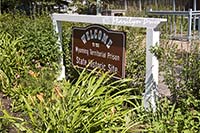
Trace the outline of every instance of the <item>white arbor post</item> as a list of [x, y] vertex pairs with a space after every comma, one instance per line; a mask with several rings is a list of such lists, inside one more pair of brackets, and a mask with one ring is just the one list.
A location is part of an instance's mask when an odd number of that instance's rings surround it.
[[[76, 22], [88, 23], [97, 24], [109, 25], [124, 26], [136, 27], [145, 28], [147, 29], [146, 40], [146, 69], [145, 92], [143, 96], [143, 100], [144, 106], [147, 110], [151, 108], [155, 111], [156, 111], [156, 94], [157, 90], [158, 80], [159, 63], [156, 57], [149, 51], [151, 47], [152, 46], [159, 45], [159, 42], [160, 32], [156, 30], [160, 26], [165, 22], [168, 20], [164, 19], [152, 18], [130, 17], [126, 17], [108, 16], [86, 15], [65, 14], [57, 14], [55, 13], [51, 15], [55, 26], [56, 33], [58, 33], [58, 42], [60, 45], [60, 49], [62, 52], [62, 34], [61, 21]], [[60, 75], [57, 79], [61, 79], [65, 78], [65, 68], [63, 62], [63, 58], [61, 61], [62, 70]]]
[[62, 57], [61, 55], [60, 61], [60, 65], [61, 69], [60, 72], [61, 70], [59, 77], [56, 79], [59, 81], [65, 79], [65, 68], [64, 63], [63, 52], [62, 37], [62, 25], [61, 21], [57, 21], [54, 19], [53, 18], [53, 23], [56, 35], [58, 36], [57, 44], [59, 45], [59, 49], [61, 53]]
[[155, 113], [156, 109], [156, 103], [157, 87], [158, 83], [159, 67], [159, 63], [157, 58], [150, 52], [150, 48], [157, 45], [158, 47], [159, 45], [160, 32], [155, 30], [156, 29], [148, 28], [147, 29], [146, 47], [146, 72], [145, 87], [145, 91], [143, 101], [145, 109], [147, 109], [152, 108]]

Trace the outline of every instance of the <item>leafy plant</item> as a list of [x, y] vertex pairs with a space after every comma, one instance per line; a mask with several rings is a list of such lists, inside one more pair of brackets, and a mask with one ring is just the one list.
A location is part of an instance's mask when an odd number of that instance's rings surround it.
[[26, 125], [26, 121], [25, 123], [24, 119], [17, 117], [12, 116], [9, 112], [8, 114], [8, 111], [2, 108], [3, 104], [2, 106], [1, 102], [0, 100], [0, 132], [8, 132], [12, 130], [12, 131], [16, 132], [19, 131], [17, 132], [22, 131], [31, 131], [27, 129], [25, 125]]
[[57, 42], [57, 38], [54, 32], [53, 26], [50, 17], [46, 16], [40, 16], [34, 19], [32, 19], [24, 15], [14, 14], [16, 15], [8, 14], [4, 14], [0, 16], [0, 32], [7, 32], [11, 37], [16, 38], [23, 38], [23, 43], [16, 48], [19, 50], [23, 50], [23, 55], [26, 59], [27, 63], [32, 67], [35, 67], [35, 65], [39, 64], [43, 66], [49, 66], [54, 69], [58, 68], [57, 67], [56, 65], [59, 60], [60, 55]]
[[0, 66], [2, 86], [3, 87], [5, 88], [7, 86], [8, 88], [8, 83], [10, 83], [14, 85], [16, 80], [23, 72], [27, 63], [27, 62], [24, 57], [24, 50], [19, 48], [22, 43], [22, 38], [16, 38], [18, 39], [12, 38], [12, 36], [7, 33], [1, 33], [0, 36], [0, 62], [1, 62]]
[[[43, 131], [49, 132], [50, 131], [58, 131], [79, 132], [83, 132], [122, 131], [129, 127], [124, 119], [126, 115], [130, 110], [122, 107], [124, 101], [129, 100], [128, 94], [133, 89], [126, 89], [120, 90], [120, 88], [124, 88], [128, 80], [117, 81], [109, 84], [109, 78], [107, 78], [107, 74], [104, 74], [100, 77], [95, 76], [93, 72], [89, 74], [82, 72], [77, 82], [73, 85], [68, 82], [63, 82], [62, 84], [56, 83], [54, 87], [51, 92], [53, 94], [49, 97], [45, 94], [40, 93], [36, 96], [21, 96], [24, 100], [25, 106], [30, 118], [30, 123], [36, 131], [40, 132]], [[113, 95], [112, 93], [117, 90]]]
[[200, 127], [199, 122], [199, 111], [200, 109], [198, 105], [200, 101], [199, 92], [199, 77], [199, 73], [197, 72], [199, 69], [199, 44], [193, 42], [188, 51], [182, 49], [178, 49], [177, 46], [181, 44], [167, 43], [159, 47], [153, 48], [152, 52], [158, 54], [161, 64], [161, 69], [164, 73], [165, 80], [164, 81], [170, 90], [172, 95], [170, 100], [165, 100], [167, 104], [159, 104], [158, 110], [159, 111], [155, 113], [160, 117], [154, 117], [157, 119], [153, 119], [152, 126], [151, 125], [152, 130], [167, 132], [198, 132]]

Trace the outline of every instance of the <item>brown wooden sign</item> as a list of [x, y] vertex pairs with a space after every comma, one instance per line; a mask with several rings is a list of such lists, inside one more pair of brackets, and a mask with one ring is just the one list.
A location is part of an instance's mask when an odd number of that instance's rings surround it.
[[81, 68], [85, 68], [88, 64], [88, 69], [91, 70], [95, 68], [99, 68], [105, 71], [109, 71], [111, 73], [115, 73], [115, 77], [118, 78], [124, 78], [125, 76], [125, 52], [126, 36], [125, 32], [108, 30], [108, 29], [103, 26], [94, 24], [95, 25], [90, 25], [84, 28], [80, 27], [75, 27], [73, 28], [72, 39], [72, 61], [73, 65], [75, 65]]

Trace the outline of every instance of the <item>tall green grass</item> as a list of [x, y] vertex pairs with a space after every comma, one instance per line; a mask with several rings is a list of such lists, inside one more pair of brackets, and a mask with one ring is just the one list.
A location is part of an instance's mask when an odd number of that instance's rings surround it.
[[41, 93], [36, 96], [22, 96], [24, 103], [25, 109], [30, 119], [29, 123], [35, 131], [40, 132], [104, 132], [125, 132], [131, 127], [131, 123], [128, 123], [125, 118], [132, 109], [126, 108], [123, 104], [131, 100], [131, 96], [130, 93], [133, 89], [127, 87], [127, 83], [131, 80], [121, 80], [110, 82], [111, 80], [107, 73], [97, 76], [94, 71], [88, 74], [86, 72], [82, 72], [74, 85], [67, 81], [60, 83], [55, 83], [55, 85], [51, 92], [51, 96], [49, 97], [45, 94]]

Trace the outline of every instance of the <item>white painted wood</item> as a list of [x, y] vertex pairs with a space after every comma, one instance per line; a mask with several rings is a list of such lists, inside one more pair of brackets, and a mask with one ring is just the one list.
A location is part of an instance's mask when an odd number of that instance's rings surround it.
[[145, 91], [143, 100], [145, 109], [150, 109], [148, 108], [152, 107], [154, 112], [156, 109], [156, 101], [155, 101], [157, 90], [158, 81], [159, 67], [159, 63], [157, 58], [150, 52], [150, 48], [153, 46], [159, 46], [159, 44], [160, 32], [150, 28], [147, 28], [146, 48], [146, 72], [145, 87]]
[[[126, 17], [106, 16], [86, 15], [65, 14], [57, 14], [55, 13], [51, 15], [54, 23], [56, 32], [59, 33], [58, 40], [59, 45], [60, 43], [60, 49], [62, 52], [62, 46], [61, 39], [62, 41], [61, 26], [61, 21], [75, 22], [79, 22], [97, 24], [101, 24], [106, 25], [104, 24], [113, 25], [123, 26], [138, 27], [147, 28], [146, 49], [146, 84], [144, 96], [143, 100], [144, 104], [145, 109], [149, 109], [152, 107], [155, 112], [156, 106], [155, 102], [157, 89], [158, 81], [158, 68], [159, 64], [157, 58], [152, 54], [151, 54], [149, 50], [151, 46], [159, 45], [159, 38], [160, 32], [155, 30], [164, 22], [168, 22], [167, 21], [166, 19], [150, 18], [132, 17]], [[63, 63], [63, 60], [61, 60], [62, 71], [58, 79], [62, 79], [65, 78], [65, 71]]]
[[146, 37], [147, 35], [146, 42], [146, 56], [147, 54], [146, 59], [146, 77], [148, 77], [149, 73], [152, 73], [155, 81], [158, 85], [158, 61], [156, 57], [149, 51], [152, 46], [159, 46], [160, 31], [156, 31], [153, 29], [147, 28], [147, 33]]
[[63, 55], [62, 51], [63, 53], [62, 40], [62, 25], [61, 21], [56, 21], [58, 20], [53, 19], [53, 23], [55, 31], [58, 37], [57, 44], [59, 45], [59, 49], [62, 54], [61, 59], [60, 57], [60, 62], [61, 70], [60, 74], [57, 79], [59, 81], [65, 79], [65, 71], [64, 60]]
[[166, 19], [152, 18], [133, 17], [125, 17], [109, 16], [105, 16], [87, 15], [69, 14], [61, 14], [53, 13], [52, 16], [53, 20], [61, 21], [76, 22], [90, 23], [95, 24], [102, 24], [124, 26], [138, 27], [147, 28], [155, 28], [163, 22], [164, 22], [168, 21]]
[[200, 41], [200, 15], [198, 18], [198, 35]]

